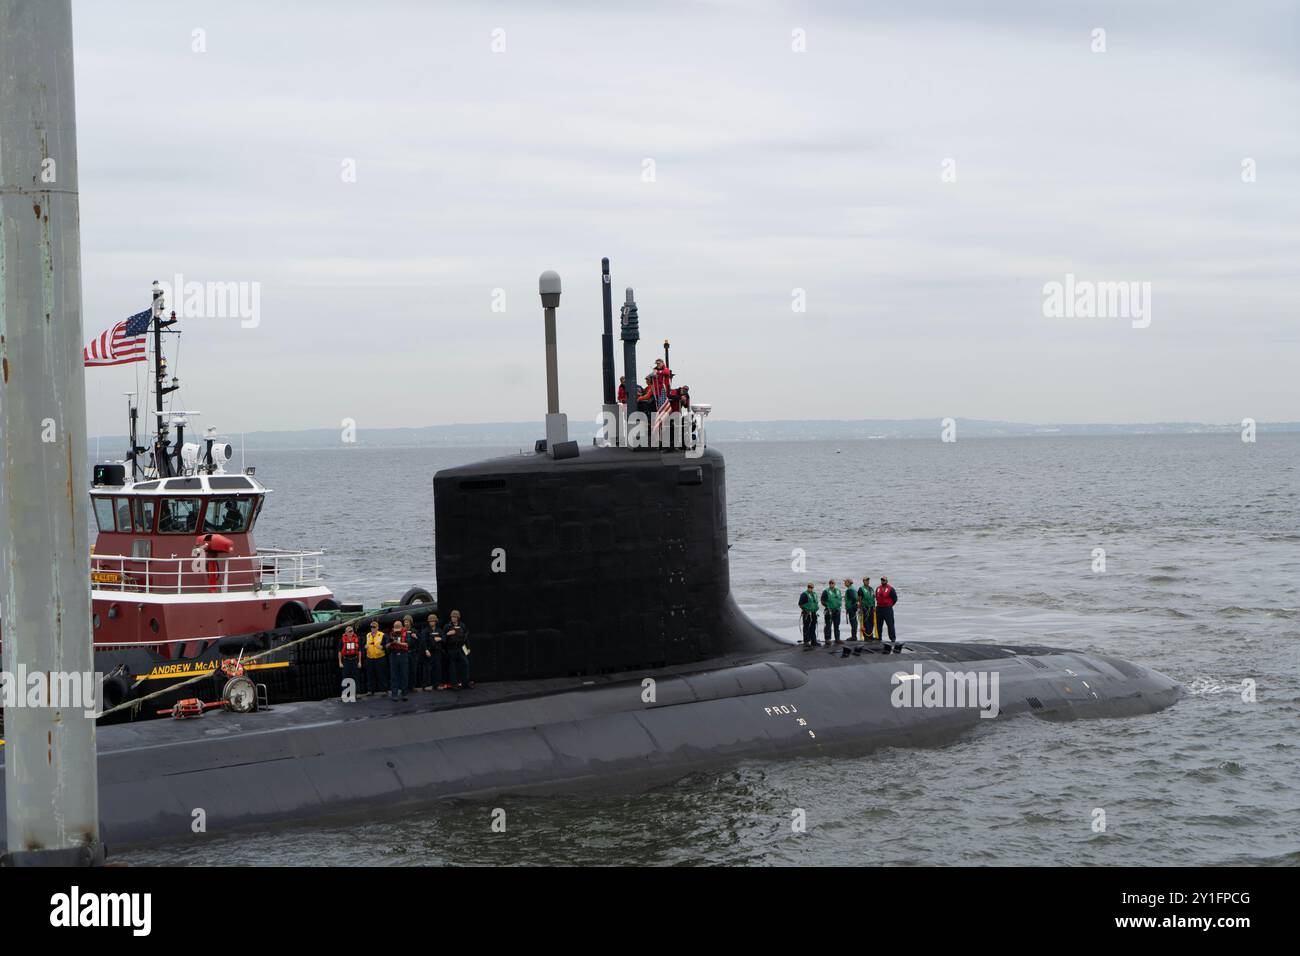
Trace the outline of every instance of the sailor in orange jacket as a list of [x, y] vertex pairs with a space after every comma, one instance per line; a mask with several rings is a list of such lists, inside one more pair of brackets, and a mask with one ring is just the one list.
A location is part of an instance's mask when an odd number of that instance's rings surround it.
[[352, 680], [354, 694], [360, 687], [360, 650], [361, 642], [352, 625], [348, 624], [340, 641], [338, 660], [345, 688], [347, 680]]

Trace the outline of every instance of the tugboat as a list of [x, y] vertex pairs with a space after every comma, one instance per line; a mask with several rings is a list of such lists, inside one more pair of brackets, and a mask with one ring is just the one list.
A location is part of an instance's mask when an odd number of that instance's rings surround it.
[[[212, 685], [189, 685], [188, 696], [212, 699], [217, 693], [222, 661], [246, 653], [271, 652], [242, 667], [278, 702], [320, 698], [336, 692], [337, 676], [325, 649], [299, 644], [276, 653], [275, 648], [333, 624], [344, 610], [322, 578], [323, 551], [258, 548], [253, 535], [270, 491], [251, 468], [228, 472], [234, 449], [208, 427], [201, 443], [187, 442], [185, 432], [193, 412], [164, 411], [164, 397], [180, 388], [178, 378], [169, 380], [162, 336], [176, 333], [176, 312], [165, 315], [164, 291], [154, 282], [152, 307], [138, 316], [151, 343], [148, 356], [157, 427], [149, 448], [138, 444], [139, 407], [128, 404], [130, 447], [124, 460], [94, 465], [90, 496], [97, 533], [91, 556], [92, 621], [95, 670], [105, 676], [101, 700], [102, 710], [205, 673], [219, 676]], [[433, 600], [426, 590], [414, 587], [399, 601], [389, 603], [387, 619]], [[165, 695], [134, 716], [151, 716], [173, 702]], [[362, 612], [360, 605], [349, 605], [349, 613]]]

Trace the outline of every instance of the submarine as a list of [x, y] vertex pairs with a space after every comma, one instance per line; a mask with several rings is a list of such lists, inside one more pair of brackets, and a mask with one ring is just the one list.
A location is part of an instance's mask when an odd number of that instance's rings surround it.
[[[1183, 689], [1167, 675], [1119, 658], [1052, 647], [981, 642], [865, 641], [809, 647], [784, 641], [747, 618], [730, 590], [725, 457], [706, 441], [705, 412], [681, 391], [654, 419], [615, 399], [611, 282], [608, 259], [602, 261], [604, 422], [591, 445], [571, 440], [558, 401], [555, 312], [561, 299], [558, 275], [542, 275], [548, 386], [546, 434], [533, 451], [441, 470], [432, 476], [436, 605], [444, 619], [455, 608], [468, 625], [472, 687], [451, 693], [417, 695], [404, 701], [371, 698], [274, 701], [248, 712], [216, 711], [195, 719], [139, 721], [99, 727], [97, 738], [101, 838], [109, 849], [194, 838], [200, 814], [207, 836], [413, 810], [448, 798], [644, 789], [743, 760], [867, 754], [880, 748], [944, 745], [990, 721], [1029, 716], [1051, 720], [1140, 717], [1173, 705]], [[639, 312], [630, 288], [618, 322], [627, 382], [635, 382]], [[321, 656], [335, 653], [337, 632], [307, 637]]]

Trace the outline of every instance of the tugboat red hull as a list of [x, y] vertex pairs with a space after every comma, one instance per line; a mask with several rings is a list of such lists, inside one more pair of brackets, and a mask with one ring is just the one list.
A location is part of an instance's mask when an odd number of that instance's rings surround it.
[[194, 656], [199, 645], [224, 636], [245, 634], [311, 622], [311, 612], [325, 603], [324, 609], [334, 609], [333, 594], [326, 586], [278, 590], [274, 593], [233, 593], [171, 595], [92, 591], [94, 639], [96, 649], [144, 646], [168, 659]]

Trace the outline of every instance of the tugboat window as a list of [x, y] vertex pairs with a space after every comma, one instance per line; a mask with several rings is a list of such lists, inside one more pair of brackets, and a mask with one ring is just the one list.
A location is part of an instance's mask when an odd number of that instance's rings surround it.
[[115, 498], [117, 519], [117, 531], [124, 533], [130, 533], [132, 530], [132, 514], [131, 499], [127, 498]]
[[153, 529], [156, 501], [151, 498], [145, 499], [136, 499], [135, 518], [135, 532], [140, 533], [150, 533]]
[[163, 498], [159, 511], [159, 522], [158, 529], [160, 533], [194, 534], [197, 526], [199, 514], [202, 506], [202, 500], [196, 497], [191, 498]]
[[264, 501], [264, 496], [254, 496], [253, 503], [253, 509], [252, 518], [249, 525], [249, 530], [251, 531], [257, 519], [260, 515]]
[[96, 497], [93, 499], [98, 529], [102, 532], [115, 532], [113, 498]]
[[252, 510], [252, 500], [248, 498], [222, 498], [210, 500], [205, 516], [204, 525], [204, 533], [224, 532], [241, 533], [246, 531]]

